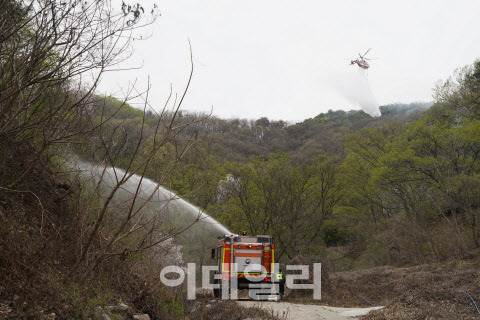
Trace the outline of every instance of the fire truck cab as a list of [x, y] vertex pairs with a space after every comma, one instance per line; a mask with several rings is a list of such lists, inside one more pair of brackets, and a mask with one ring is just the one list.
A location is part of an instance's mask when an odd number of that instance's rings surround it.
[[[248, 236], [244, 232], [242, 236], [236, 235], [226, 235], [219, 240], [216, 248], [212, 249], [211, 259], [216, 259], [217, 271], [214, 276], [214, 284], [217, 288], [214, 289], [214, 297], [221, 297], [225, 286], [229, 287], [230, 292], [234, 286], [238, 289], [249, 289], [250, 297], [254, 299], [259, 300], [262, 295], [258, 293], [252, 295], [252, 288], [256, 289], [260, 287], [264, 288], [263, 293], [263, 299], [274, 300], [279, 301], [284, 292], [285, 279], [280, 269], [278, 264], [274, 262], [274, 245], [271, 237], [266, 235]], [[269, 294], [264, 293], [269, 290]]]

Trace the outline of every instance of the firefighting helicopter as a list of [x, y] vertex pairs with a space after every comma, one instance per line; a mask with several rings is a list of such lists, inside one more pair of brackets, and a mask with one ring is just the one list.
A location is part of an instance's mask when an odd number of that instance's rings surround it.
[[371, 49], [370, 47], [362, 56], [359, 52], [359, 58], [358, 58], [355, 60], [351, 60], [351, 61], [350, 65], [357, 64], [358, 66], [359, 67], [363, 69], [368, 69], [370, 66], [366, 60], [373, 60], [375, 59], [371, 59], [365, 58], [365, 56]]

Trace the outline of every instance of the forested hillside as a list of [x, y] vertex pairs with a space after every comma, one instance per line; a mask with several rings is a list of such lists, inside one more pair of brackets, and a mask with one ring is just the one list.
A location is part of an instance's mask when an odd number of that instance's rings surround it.
[[[149, 216], [143, 209], [163, 185], [212, 215], [233, 232], [272, 235], [275, 242], [275, 257], [281, 264], [322, 262], [326, 273], [373, 268], [358, 274], [368, 277], [380, 266], [410, 267], [425, 273], [422, 264], [449, 263], [455, 275], [456, 265], [478, 266], [480, 239], [480, 60], [457, 71], [452, 77], [433, 88], [434, 102], [381, 105], [382, 117], [373, 118], [362, 111], [331, 110], [299, 123], [261, 119], [222, 119], [212, 115], [189, 113], [183, 102], [192, 79], [193, 65], [185, 90], [167, 97], [166, 105], [150, 107], [147, 96], [130, 87], [126, 97], [103, 96], [97, 92], [103, 72], [113, 72], [116, 66], [127, 58], [137, 31], [144, 29], [159, 16], [157, 9], [122, 3], [116, 12], [109, 1], [24, 1], [7, 0], [0, 3], [0, 319], [85, 319], [110, 304], [128, 303], [130, 312], [147, 314], [153, 319], [212, 319], [203, 306], [185, 300], [185, 287], [169, 288], [158, 282], [158, 271], [172, 258], [175, 238], [183, 233], [162, 218], [164, 205]], [[251, 318], [274, 319], [271, 314], [221, 306], [209, 309], [221, 318], [234, 309], [238, 316], [250, 314]], [[148, 178], [154, 190], [145, 200], [140, 198], [140, 184]], [[116, 196], [125, 190], [131, 197], [120, 206], [115, 204]], [[96, 179], [86, 176], [87, 166], [98, 168]], [[144, 99], [144, 108], [133, 108], [131, 98]], [[110, 189], [102, 188], [99, 177], [111, 179]], [[462, 284], [472, 277], [473, 271], [459, 277]], [[478, 287], [471, 284], [472, 294], [480, 294]], [[343, 280], [338, 274], [331, 278], [341, 284]], [[398, 284], [397, 294], [407, 290]], [[134, 181], [136, 188], [125, 188]]]
[[[165, 181], [165, 185], [208, 212], [237, 232], [272, 234], [279, 244], [278, 258], [288, 261], [297, 259], [322, 260], [336, 270], [383, 265], [407, 265], [475, 256], [478, 245], [478, 212], [475, 198], [478, 161], [477, 130], [478, 79], [479, 62], [463, 69], [434, 90], [435, 101], [434, 105], [418, 103], [381, 106], [382, 116], [374, 119], [361, 111], [330, 111], [296, 124], [262, 118], [257, 120], [225, 119], [185, 113], [179, 115], [178, 123], [187, 124], [178, 145], [167, 145], [163, 157], [153, 159], [146, 175], [156, 179], [156, 171], [168, 162], [180, 161]], [[180, 157], [173, 151], [192, 142], [191, 150]]]
[[[427, 254], [415, 262], [416, 249], [396, 243], [383, 243], [381, 239], [405, 213], [401, 211], [404, 199], [387, 197], [392, 203], [386, 203], [387, 195], [371, 195], [358, 194], [366, 189], [372, 173], [364, 172], [364, 178], [353, 168], [362, 164], [358, 158], [359, 148], [368, 147], [369, 141], [381, 133], [386, 138], [399, 138], [396, 131], [419, 125], [439, 106], [439, 102], [430, 110], [431, 103], [394, 104], [381, 107], [382, 117], [374, 118], [361, 111], [329, 111], [295, 125], [263, 118], [256, 120], [222, 119], [212, 116], [184, 113], [178, 116], [175, 123], [185, 126], [175, 143], [165, 145], [159, 155], [151, 159], [145, 175], [157, 181], [163, 180], [166, 186], [205, 210], [237, 232], [245, 230], [250, 233], [271, 234], [277, 239], [279, 249], [276, 257], [289, 261], [300, 258], [310, 260], [319, 259], [337, 269], [349, 269], [358, 265], [376, 266], [391, 263], [404, 264], [427, 261]], [[108, 105], [102, 105], [101, 110], [108, 115], [115, 105], [121, 106], [122, 114], [117, 113], [114, 117], [124, 128], [115, 139], [126, 142], [115, 150], [115, 166], [124, 167], [138, 142], [139, 123], [155, 122], [156, 115], [150, 114], [144, 122], [139, 111], [110, 98]], [[150, 136], [141, 137], [146, 141], [138, 159], [148, 153]], [[175, 169], [165, 175], [164, 168], [175, 162]], [[413, 223], [409, 218], [397, 223]], [[391, 247], [402, 251], [398, 253], [390, 251]], [[411, 241], [402, 238], [397, 241]]]
[[[381, 106], [382, 117], [376, 118], [369, 116], [365, 112], [356, 110], [349, 111], [335, 110], [330, 110], [326, 113], [321, 113], [315, 117], [295, 124], [282, 121], [274, 121], [264, 117], [256, 120], [240, 119], [219, 119], [213, 115], [187, 128], [189, 133], [197, 132], [198, 136], [208, 141], [209, 145], [217, 145], [223, 157], [227, 156], [230, 160], [245, 160], [254, 155], [258, 155], [281, 151], [295, 154], [298, 160], [309, 158], [315, 153], [320, 152], [332, 155], [343, 153], [345, 136], [366, 127], [377, 126], [383, 123], [392, 121], [407, 122], [417, 119], [424, 110], [431, 106], [431, 103], [412, 103], [410, 104], [397, 104]], [[184, 122], [200, 118], [206, 115], [188, 114], [183, 115]]]

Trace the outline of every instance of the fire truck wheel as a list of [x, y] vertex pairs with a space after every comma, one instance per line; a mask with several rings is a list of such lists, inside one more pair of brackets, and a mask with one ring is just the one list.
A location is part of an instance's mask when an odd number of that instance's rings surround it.
[[[221, 294], [221, 284], [219, 289], [213, 289], [214, 298], [220, 298]], [[220, 284], [220, 282], [219, 280], [215, 279], [214, 281], [214, 285], [216, 284]]]

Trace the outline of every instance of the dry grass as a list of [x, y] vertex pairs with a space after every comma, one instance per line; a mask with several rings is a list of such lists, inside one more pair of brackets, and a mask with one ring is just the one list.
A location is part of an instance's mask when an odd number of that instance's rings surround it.
[[209, 320], [220, 320], [224, 319], [235, 320], [251, 319], [266, 320], [282, 320], [272, 311], [270, 312], [256, 307], [250, 308], [244, 307], [233, 301], [209, 300], [200, 300], [192, 303], [191, 310], [189, 317], [190, 319]]
[[[76, 262], [79, 256], [81, 224], [86, 218], [85, 190], [80, 187], [81, 183], [73, 178], [53, 173], [57, 170], [47, 161], [38, 161], [31, 173], [13, 189], [7, 187], [15, 176], [15, 172], [3, 172], [0, 176], [0, 319], [47, 319], [54, 312], [57, 319], [84, 319], [93, 307], [123, 301], [137, 310], [151, 315], [152, 319], [176, 319], [185, 313], [184, 302], [179, 288], [175, 290], [163, 287], [158, 278], [159, 265], [152, 262], [160, 259], [152, 259], [153, 250], [126, 256], [114, 256], [104, 260], [94, 268], [90, 265], [83, 265], [75, 269]], [[100, 249], [102, 238], [98, 237], [96, 245]]]
[[335, 273], [330, 276], [331, 291], [323, 292], [323, 303], [339, 306], [356, 306], [369, 307], [368, 303], [358, 296], [362, 296], [374, 304], [387, 307], [382, 310], [374, 312], [362, 319], [380, 320], [407, 319], [478, 319], [480, 316], [477, 312], [470, 298], [459, 290], [467, 292], [480, 303], [480, 261], [453, 261], [449, 263], [437, 264], [431, 264], [407, 268], [381, 267], [351, 272]]

